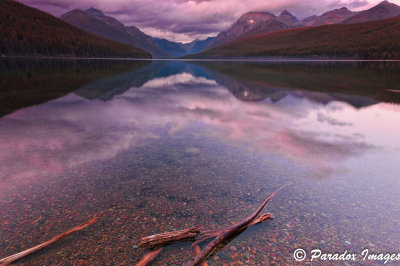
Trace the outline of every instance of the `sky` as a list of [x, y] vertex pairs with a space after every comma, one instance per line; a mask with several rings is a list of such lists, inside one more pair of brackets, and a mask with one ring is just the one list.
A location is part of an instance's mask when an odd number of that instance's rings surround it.
[[[116, 18], [126, 25], [137, 27], [147, 34], [153, 36], [180, 42], [189, 42], [195, 39], [203, 39], [209, 36], [214, 36], [225, 30], [244, 13], [251, 11], [268, 11], [277, 15], [285, 9], [300, 19], [313, 15], [319, 15], [327, 11], [337, 8], [346, 7], [354, 11], [368, 9], [382, 0], [260, 0], [111, 0], [18, 0], [18, 1], [49, 13], [57, 17], [66, 12], [73, 9], [86, 9], [92, 7], [102, 10], [105, 14]], [[400, 5], [400, 0], [391, 0], [390, 2]]]

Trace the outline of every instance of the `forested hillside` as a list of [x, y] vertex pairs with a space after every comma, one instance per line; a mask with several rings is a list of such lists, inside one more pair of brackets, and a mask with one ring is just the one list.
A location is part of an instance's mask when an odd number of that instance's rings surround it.
[[313, 27], [307, 27], [287, 30], [249, 37], [228, 43], [190, 57], [205, 58], [221, 58], [250, 57], [292, 57], [315, 58], [337, 58], [360, 59], [400, 59], [400, 17], [356, 24], [344, 24], [328, 25]]

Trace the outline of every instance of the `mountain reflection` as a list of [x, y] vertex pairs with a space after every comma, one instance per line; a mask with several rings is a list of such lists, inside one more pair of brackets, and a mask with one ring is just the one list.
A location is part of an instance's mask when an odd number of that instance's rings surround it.
[[[2, 179], [54, 175], [92, 161], [111, 159], [117, 154], [134, 148], [139, 145], [149, 145], [166, 136], [173, 136], [182, 130], [197, 125], [197, 137], [213, 137], [229, 145], [237, 145], [249, 148], [258, 154], [269, 154], [288, 158], [301, 167], [308, 169], [311, 176], [324, 177], [343, 171], [336, 163], [372, 150], [400, 148], [398, 140], [392, 138], [400, 133], [400, 106], [391, 104], [380, 103], [371, 95], [349, 95], [273, 87], [267, 88], [253, 80], [249, 82], [235, 80], [223, 74], [194, 65], [179, 62], [172, 64], [156, 62], [137, 70], [98, 80], [56, 100], [40, 105], [22, 109], [0, 119], [0, 165]], [[376, 124], [369, 123], [369, 117], [378, 115], [380, 119]]]
[[344, 101], [349, 103], [356, 107], [366, 106], [381, 101], [399, 103], [400, 99], [398, 79], [400, 72], [400, 65], [396, 62], [307, 62], [240, 62], [217, 63], [213, 62], [201, 62], [202, 65], [218, 73], [214, 77], [221, 84], [229, 88], [235, 96], [243, 100], [259, 100], [268, 98], [275, 102], [290, 94], [295, 94], [320, 102], [328, 102], [333, 100]]
[[0, 116], [7, 114], [24, 107], [43, 103], [50, 100], [55, 99], [74, 91], [80, 87], [92, 82], [109, 76], [113, 76], [119, 73], [132, 71], [144, 66], [149, 63], [144, 61], [124, 61], [102, 60], [60, 60], [38, 59], [5, 59], [3, 57], [0, 61]]

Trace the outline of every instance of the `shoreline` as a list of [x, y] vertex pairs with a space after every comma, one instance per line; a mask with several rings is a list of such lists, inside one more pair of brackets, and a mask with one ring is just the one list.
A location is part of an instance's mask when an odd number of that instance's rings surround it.
[[129, 61], [178, 61], [191, 62], [189, 61], [207, 62], [211, 61], [218, 62], [279, 62], [400, 62], [400, 59], [393, 59], [389, 60], [381, 59], [329, 59], [298, 58], [270, 58], [272, 57], [264, 58], [134, 58], [94, 57], [68, 57], [46, 56], [7, 56], [1, 55], [0, 59], [40, 59], [63, 60], [106, 60]]

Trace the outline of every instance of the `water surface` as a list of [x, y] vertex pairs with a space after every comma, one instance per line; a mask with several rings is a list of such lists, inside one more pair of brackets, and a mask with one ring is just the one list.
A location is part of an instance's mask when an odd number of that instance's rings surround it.
[[[177, 62], [59, 61], [0, 61], [2, 79], [0, 134], [0, 257], [7, 256], [47, 240], [97, 215], [101, 220], [89, 228], [19, 262], [24, 265], [75, 264], [132, 264], [138, 261], [145, 251], [137, 247], [140, 238], [151, 234], [201, 225], [207, 228], [216, 228], [229, 225], [249, 215], [266, 195], [287, 182], [293, 182], [266, 206], [265, 211], [275, 214], [275, 219], [249, 229], [234, 239], [208, 261], [213, 265], [230, 264], [264, 265], [269, 263], [294, 264], [293, 252], [297, 247], [308, 251], [317, 248], [330, 253], [348, 251], [359, 253], [365, 248], [377, 253], [400, 252], [400, 188], [398, 159], [400, 155], [400, 89], [398, 85], [399, 63], [300, 63], [201, 62], [197, 64]], [[154, 264], [179, 264], [191, 258], [190, 243], [169, 246], [158, 257]]]

